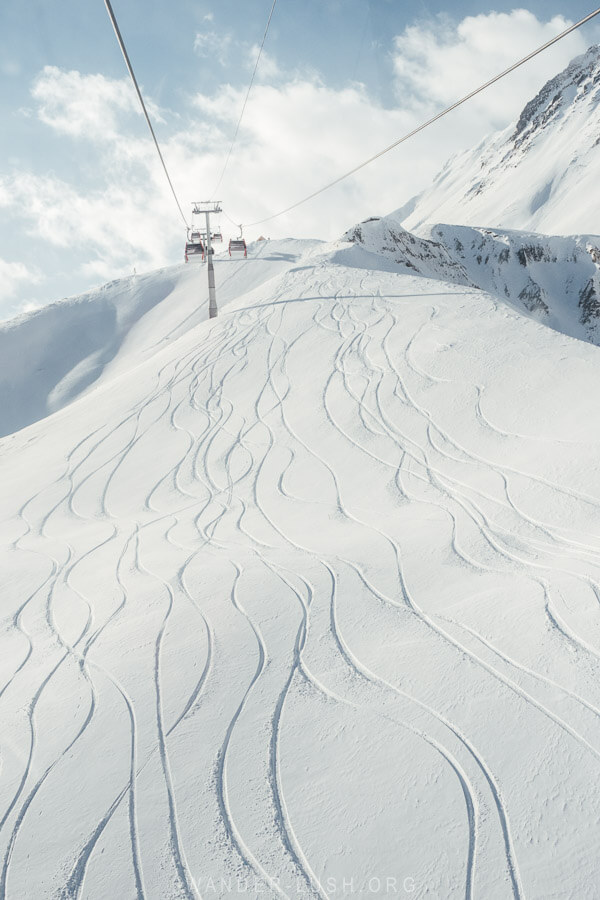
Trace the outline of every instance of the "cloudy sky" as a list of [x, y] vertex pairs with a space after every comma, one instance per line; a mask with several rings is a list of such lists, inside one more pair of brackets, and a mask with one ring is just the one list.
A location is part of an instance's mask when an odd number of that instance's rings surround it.
[[[82, 291], [120, 275], [181, 261], [185, 231], [146, 129], [102, 0], [2, 0], [0, 7], [0, 318]], [[299, 200], [384, 147], [423, 120], [592, 10], [583, 0], [531, 2], [523, 9], [500, 0], [492, 6], [465, 0], [443, 3], [431, 0], [278, 0], [261, 62], [234, 152], [217, 196], [234, 222], [255, 222]], [[228, 151], [273, 0], [261, 0], [111, 0], [185, 213], [193, 200], [212, 198]], [[260, 235], [334, 238], [361, 218], [395, 210], [426, 185], [449, 156], [512, 122], [529, 98], [573, 57], [600, 39], [600, 27], [593, 22], [431, 129], [342, 184], [292, 213], [246, 231], [249, 240]], [[226, 238], [236, 230], [222, 217]]]

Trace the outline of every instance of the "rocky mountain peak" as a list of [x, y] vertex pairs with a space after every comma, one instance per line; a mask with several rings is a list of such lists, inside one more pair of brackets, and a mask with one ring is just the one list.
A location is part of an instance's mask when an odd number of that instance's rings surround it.
[[546, 83], [537, 95], [525, 106], [517, 123], [513, 138], [517, 142], [520, 137], [535, 131], [544, 126], [579, 99], [591, 94], [594, 100], [600, 100], [600, 45], [594, 45], [585, 53], [575, 58], [565, 70]]
[[404, 205], [396, 214], [404, 227], [413, 232], [439, 220], [478, 227], [483, 224], [495, 227], [563, 235], [600, 233], [600, 222], [596, 199], [600, 167], [600, 46], [594, 45], [585, 53], [577, 57], [560, 73], [549, 81], [524, 108], [517, 122], [450, 160], [428, 189]]

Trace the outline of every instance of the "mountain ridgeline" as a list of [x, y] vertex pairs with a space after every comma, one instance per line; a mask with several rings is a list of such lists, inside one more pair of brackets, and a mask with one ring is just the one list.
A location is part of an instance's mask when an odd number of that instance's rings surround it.
[[558, 331], [600, 345], [600, 236], [563, 237], [508, 230], [451, 225], [432, 225], [419, 236], [407, 232], [392, 215], [381, 219], [371, 219], [349, 230], [344, 239], [403, 268], [406, 272], [482, 289]]
[[406, 204], [397, 214], [406, 229], [418, 232], [424, 225], [440, 221], [479, 226], [537, 231], [549, 234], [599, 233], [600, 229], [597, 196], [600, 171], [600, 46], [592, 46], [586, 53], [574, 59], [564, 71], [549, 81], [524, 108], [517, 122], [484, 140], [480, 145], [450, 159], [429, 188]]
[[373, 217], [350, 229], [342, 238], [371, 255], [372, 265], [399, 266], [406, 272], [482, 289], [518, 310], [565, 334], [600, 345], [600, 232], [597, 199], [600, 170], [600, 46], [592, 47], [546, 84], [524, 108], [517, 121], [478, 146], [450, 159], [429, 188], [387, 217]]

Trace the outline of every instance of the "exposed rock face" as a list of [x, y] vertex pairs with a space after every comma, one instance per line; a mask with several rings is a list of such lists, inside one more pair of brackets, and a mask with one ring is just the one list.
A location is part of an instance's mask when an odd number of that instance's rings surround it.
[[407, 232], [393, 216], [382, 218], [372, 218], [350, 229], [342, 238], [415, 274], [443, 279], [456, 283], [478, 287], [512, 304], [553, 328], [600, 345], [600, 239], [593, 237], [552, 237], [525, 232], [447, 225], [434, 225], [419, 237]]
[[526, 141], [531, 139], [535, 133], [547, 127], [554, 120], [566, 112], [573, 101], [574, 97], [583, 98], [598, 92], [600, 85], [600, 46], [593, 46], [584, 54], [574, 59], [564, 71], [549, 81], [536, 96], [525, 106], [517, 123], [512, 139], [515, 146], [521, 146]]
[[598, 274], [590, 279], [584, 288], [580, 291], [579, 307], [581, 310], [581, 322], [596, 329], [600, 315], [600, 280]]
[[344, 234], [342, 240], [361, 245], [367, 250], [387, 257], [410, 273], [423, 275], [428, 277], [443, 278], [460, 284], [473, 285], [463, 265], [455, 259], [453, 255], [443, 243], [430, 239], [422, 239], [407, 231], [392, 217], [377, 218], [373, 217], [352, 228]]
[[[525, 107], [516, 123], [474, 148], [449, 161], [429, 189], [386, 218], [374, 217], [349, 230], [343, 238], [411, 273], [479, 287], [559, 331], [600, 345], [600, 208], [597, 201], [600, 177], [600, 46], [595, 46], [572, 61], [564, 71], [549, 81]], [[435, 225], [441, 219], [454, 225]]]
[[528, 283], [520, 292], [518, 296], [521, 301], [527, 310], [531, 312], [538, 311], [548, 314], [549, 310], [548, 306], [544, 300], [545, 293], [539, 284], [528, 278]]

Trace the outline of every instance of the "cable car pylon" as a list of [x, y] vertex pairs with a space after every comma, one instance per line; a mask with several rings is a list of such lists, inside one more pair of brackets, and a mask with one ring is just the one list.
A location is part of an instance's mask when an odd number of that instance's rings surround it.
[[213, 259], [214, 250], [212, 246], [212, 238], [213, 232], [211, 231], [210, 218], [211, 214], [217, 214], [222, 212], [220, 201], [198, 201], [193, 203], [193, 215], [199, 215], [204, 214], [206, 222], [205, 238], [206, 240], [206, 251], [208, 275], [209, 301], [209, 318], [215, 318], [218, 314]]

